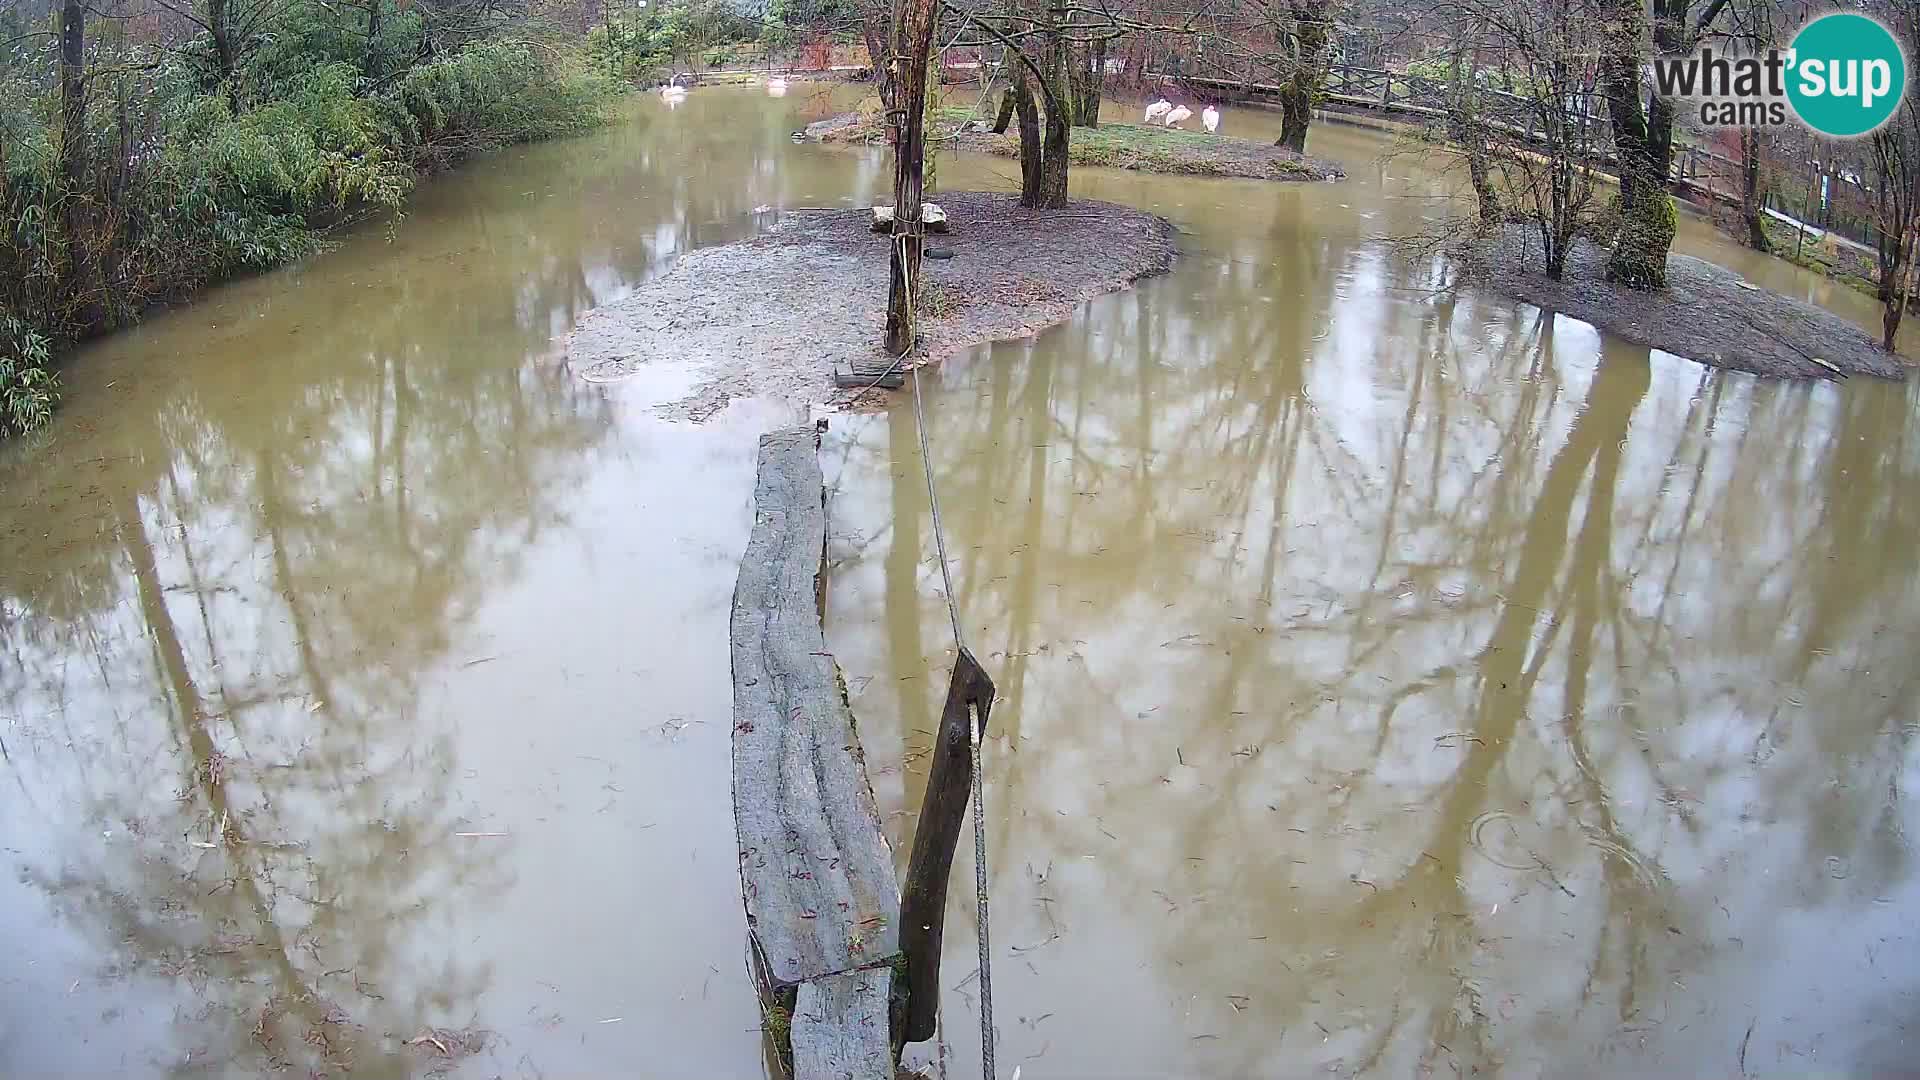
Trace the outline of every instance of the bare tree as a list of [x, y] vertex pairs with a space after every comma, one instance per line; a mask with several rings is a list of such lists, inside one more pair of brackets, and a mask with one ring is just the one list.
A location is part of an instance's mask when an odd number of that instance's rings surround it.
[[[1912, 94], [1905, 95], [1891, 118], [1871, 136], [1876, 245], [1879, 276], [1878, 297], [1883, 306], [1883, 348], [1892, 351], [1908, 298], [1907, 280], [1914, 250], [1916, 228], [1920, 228], [1920, 112], [1916, 111]], [[1920, 26], [1920, 5], [1910, 0], [1890, 5], [1889, 22], [1911, 56]]]
[[1765, 191], [1762, 178], [1762, 155], [1764, 144], [1764, 132], [1758, 128], [1745, 128], [1740, 130], [1740, 142], [1742, 154], [1741, 182], [1741, 215], [1748, 245], [1763, 253], [1770, 253], [1771, 246], [1765, 231], [1763, 205]]
[[[1540, 241], [1546, 275], [1561, 279], [1575, 239], [1594, 230], [1598, 183], [1603, 166], [1604, 132], [1584, 104], [1601, 73], [1590, 43], [1605, 0], [1544, 0], [1516, 5], [1494, 0], [1451, 0], [1441, 12], [1455, 23], [1446, 127], [1451, 140], [1460, 145], [1476, 197], [1478, 218], [1455, 226], [1482, 235], [1514, 223], [1531, 224]], [[1474, 59], [1482, 54], [1502, 56], [1502, 73], [1516, 92], [1492, 89]]]

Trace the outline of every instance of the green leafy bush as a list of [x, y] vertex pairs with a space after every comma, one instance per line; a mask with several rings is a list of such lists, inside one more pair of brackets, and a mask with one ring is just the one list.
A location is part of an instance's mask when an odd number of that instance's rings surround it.
[[57, 380], [51, 369], [51, 348], [45, 337], [11, 314], [0, 314], [0, 434], [28, 432], [46, 423], [57, 400]]
[[441, 163], [475, 151], [580, 132], [604, 121], [603, 105], [614, 88], [604, 77], [543, 59], [528, 46], [499, 44], [473, 47], [445, 60], [413, 68], [393, 86], [371, 99], [396, 147], [408, 150], [418, 164]]
[[[479, 44], [373, 81], [366, 78], [366, 37], [310, 12], [258, 50], [237, 94], [226, 84], [209, 93], [191, 52], [125, 68], [101, 79], [93, 97], [129, 105], [89, 110], [87, 172], [78, 187], [62, 182], [51, 127], [57, 109], [51, 82], [35, 71], [0, 68], [0, 410], [0, 432], [24, 430], [43, 421], [56, 396], [50, 356], [76, 339], [136, 321], [148, 307], [224, 279], [277, 266], [317, 250], [326, 229], [360, 214], [398, 211], [420, 174], [480, 150], [577, 132], [600, 122], [613, 84], [568, 57], [535, 44]], [[418, 19], [394, 15], [401, 36], [419, 33]]]

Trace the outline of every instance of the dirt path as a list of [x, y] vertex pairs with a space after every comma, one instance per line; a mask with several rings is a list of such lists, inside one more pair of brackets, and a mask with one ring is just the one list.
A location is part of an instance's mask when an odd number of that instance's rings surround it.
[[1553, 282], [1540, 273], [1539, 240], [1524, 227], [1510, 227], [1499, 240], [1475, 252], [1473, 277], [1514, 298], [1578, 318], [1625, 339], [1717, 367], [1782, 378], [1832, 378], [1857, 374], [1904, 380], [1909, 362], [1880, 348], [1878, 341], [1853, 323], [1822, 308], [1753, 285], [1731, 271], [1696, 258], [1674, 255], [1668, 261], [1668, 288], [1655, 293], [1629, 289], [1604, 281], [1606, 250], [1583, 240], [1570, 252], [1563, 282]]
[[[769, 396], [800, 406], [848, 398], [831, 383], [835, 362], [880, 358], [889, 252], [886, 236], [871, 232], [869, 210], [794, 212], [769, 233], [744, 242], [692, 252], [628, 299], [587, 315], [568, 339], [569, 364], [582, 377], [601, 382], [620, 381], [661, 363], [691, 367], [695, 381], [691, 392], [660, 407], [663, 415], [697, 421], [712, 415], [736, 397]], [[1106, 203], [1082, 200], [1061, 211], [1023, 210], [1013, 196], [948, 192], [938, 197], [954, 225], [952, 234], [929, 237], [929, 251], [952, 255], [925, 260], [922, 339], [931, 360], [981, 342], [1025, 336], [1066, 319], [1085, 301], [1169, 268], [1174, 252], [1174, 228], [1157, 215]]]

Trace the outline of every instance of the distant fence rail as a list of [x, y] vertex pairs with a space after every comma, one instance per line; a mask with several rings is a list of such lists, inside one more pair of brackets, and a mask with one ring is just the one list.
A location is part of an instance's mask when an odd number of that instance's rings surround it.
[[[1334, 64], [1327, 70], [1318, 98], [1323, 105], [1394, 115], [1424, 122], [1444, 122], [1450, 110], [1450, 86], [1441, 80], [1386, 69]], [[1740, 162], [1703, 147], [1676, 147], [1669, 179], [1676, 189], [1716, 201], [1736, 203], [1740, 200], [1731, 180], [1739, 175]], [[1544, 142], [1546, 117], [1540, 100], [1502, 90], [1481, 88], [1478, 99], [1490, 123], [1535, 144]], [[1563, 117], [1572, 124], [1601, 134], [1602, 158], [1611, 164], [1610, 121], [1592, 91], [1572, 95], [1562, 106]], [[1254, 99], [1277, 99], [1286, 89], [1278, 85], [1248, 81], [1147, 72], [1148, 78], [1161, 78]], [[1729, 180], [1723, 187], [1717, 181], [1720, 177]]]

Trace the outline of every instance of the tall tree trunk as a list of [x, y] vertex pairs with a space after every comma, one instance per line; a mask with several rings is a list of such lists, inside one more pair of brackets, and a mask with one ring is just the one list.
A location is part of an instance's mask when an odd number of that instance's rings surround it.
[[1083, 46], [1068, 46], [1067, 70], [1065, 82], [1068, 93], [1068, 111], [1070, 123], [1076, 126], [1083, 126], [1083, 100], [1087, 92], [1087, 49]]
[[884, 111], [890, 111], [894, 108], [895, 88], [895, 74], [892, 61], [893, 51], [891, 38], [883, 35], [876, 19], [863, 20], [861, 30], [864, 42], [868, 49], [871, 64], [877, 84], [876, 89]]
[[69, 211], [77, 203], [84, 188], [87, 165], [85, 63], [85, 0], [62, 0], [60, 34], [61, 135], [60, 148], [61, 174]]
[[924, 112], [933, 36], [938, 19], [939, 0], [901, 0], [897, 31], [903, 53], [895, 57], [899, 81], [897, 86], [900, 128], [895, 139], [895, 193], [888, 308], [885, 345], [893, 356], [904, 356], [916, 343], [916, 306], [924, 238], [922, 210], [925, 137]]
[[1881, 271], [1878, 291], [1883, 310], [1883, 348], [1889, 352], [1894, 351], [1894, 343], [1903, 318], [1907, 300], [1906, 284], [1911, 253], [1911, 236], [1882, 238]]
[[1034, 97], [1030, 73], [1024, 63], [1018, 63], [1011, 68], [1011, 91], [1019, 124], [1020, 158], [1022, 183], [1021, 206], [1035, 207], [1040, 205], [1041, 180], [1043, 151], [1038, 109]]
[[1070, 47], [1068, 51], [1068, 73], [1065, 81], [1069, 92], [1071, 123], [1077, 127], [1098, 128], [1098, 115], [1102, 97], [1101, 72], [1106, 46], [1105, 40], [1083, 47]]
[[85, 37], [86, 0], [62, 0], [60, 15], [60, 57], [59, 62], [61, 121], [59, 156], [62, 223], [69, 260], [68, 290], [76, 301], [72, 309], [78, 332], [85, 333], [100, 329], [104, 320], [94, 249], [92, 192], [90, 182], [86, 104]]
[[1012, 121], [1015, 108], [1015, 94], [1010, 86], [1000, 97], [997, 114], [992, 127], [993, 134], [1005, 134]]
[[1449, 138], [1461, 147], [1467, 162], [1471, 184], [1475, 192], [1481, 224], [1488, 227], [1501, 225], [1506, 220], [1491, 178], [1490, 157], [1484, 130], [1477, 115], [1475, 86], [1465, 68], [1465, 52], [1464, 48], [1454, 50], [1450, 71], [1451, 81], [1447, 120]]
[[1053, 10], [1049, 9], [1046, 21], [1047, 62], [1043, 66], [1048, 99], [1045, 114], [1045, 137], [1042, 155], [1040, 189], [1035, 205], [1045, 208], [1064, 208], [1067, 204], [1068, 177], [1073, 105], [1069, 74], [1069, 48]]
[[235, 113], [239, 112], [237, 77], [237, 57], [233, 34], [229, 0], [207, 0], [207, 24], [213, 48], [217, 80]]
[[1667, 254], [1677, 229], [1677, 217], [1665, 187], [1665, 173], [1650, 142], [1650, 127], [1640, 94], [1639, 28], [1641, 24], [1639, 0], [1618, 0], [1614, 7], [1615, 23], [1607, 34], [1600, 66], [1602, 84], [1612, 124], [1619, 175], [1618, 229], [1606, 273], [1607, 279], [1636, 288], [1651, 289], [1665, 286]]
[[1103, 99], [1104, 80], [1108, 43], [1104, 37], [1092, 43], [1089, 69], [1083, 95], [1080, 102], [1081, 108], [1080, 126], [1097, 129], [1099, 125], [1099, 115]]
[[922, 112], [923, 142], [922, 191], [923, 198], [938, 192], [938, 147], [936, 141], [924, 139], [925, 132], [934, 130], [940, 94], [941, 61], [936, 48], [929, 56], [926, 65]]
[[1304, 3], [1296, 2], [1291, 7], [1295, 53], [1292, 70], [1283, 85], [1280, 97], [1282, 116], [1282, 134], [1275, 144], [1304, 154], [1314, 101], [1319, 92], [1325, 55], [1330, 44], [1324, 9], [1313, 9]]
[[[1677, 216], [1666, 188], [1671, 171], [1675, 107], [1670, 100], [1656, 93], [1643, 106], [1639, 73], [1647, 50], [1642, 43], [1647, 24], [1641, 0], [1609, 0], [1606, 26], [1602, 33], [1601, 79], [1614, 132], [1621, 183], [1619, 229], [1607, 269], [1608, 279], [1639, 288], [1659, 288], [1666, 284], [1666, 262], [1677, 228]], [[1724, 0], [1710, 0], [1698, 21], [1690, 19], [1691, 0], [1653, 0], [1652, 50], [1660, 56], [1680, 56], [1690, 51], [1701, 32], [1730, 5]]]
[[1749, 246], [1763, 253], [1770, 253], [1771, 247], [1764, 228], [1763, 199], [1764, 191], [1761, 183], [1760, 136], [1758, 129], [1748, 128], [1741, 130], [1742, 166], [1742, 215], [1747, 229]]
[[368, 11], [366, 35], [366, 47], [363, 63], [363, 74], [369, 80], [378, 79], [381, 74], [379, 60], [378, 43], [382, 28], [383, 0], [368, 0]]
[[1889, 197], [1882, 195], [1883, 218], [1878, 227], [1877, 248], [1879, 275], [1878, 296], [1883, 308], [1883, 348], [1891, 353], [1903, 317], [1907, 299], [1905, 284], [1908, 276], [1908, 266], [1912, 253], [1912, 233], [1913, 215], [1910, 209], [1912, 196], [1905, 193], [1896, 193]]

